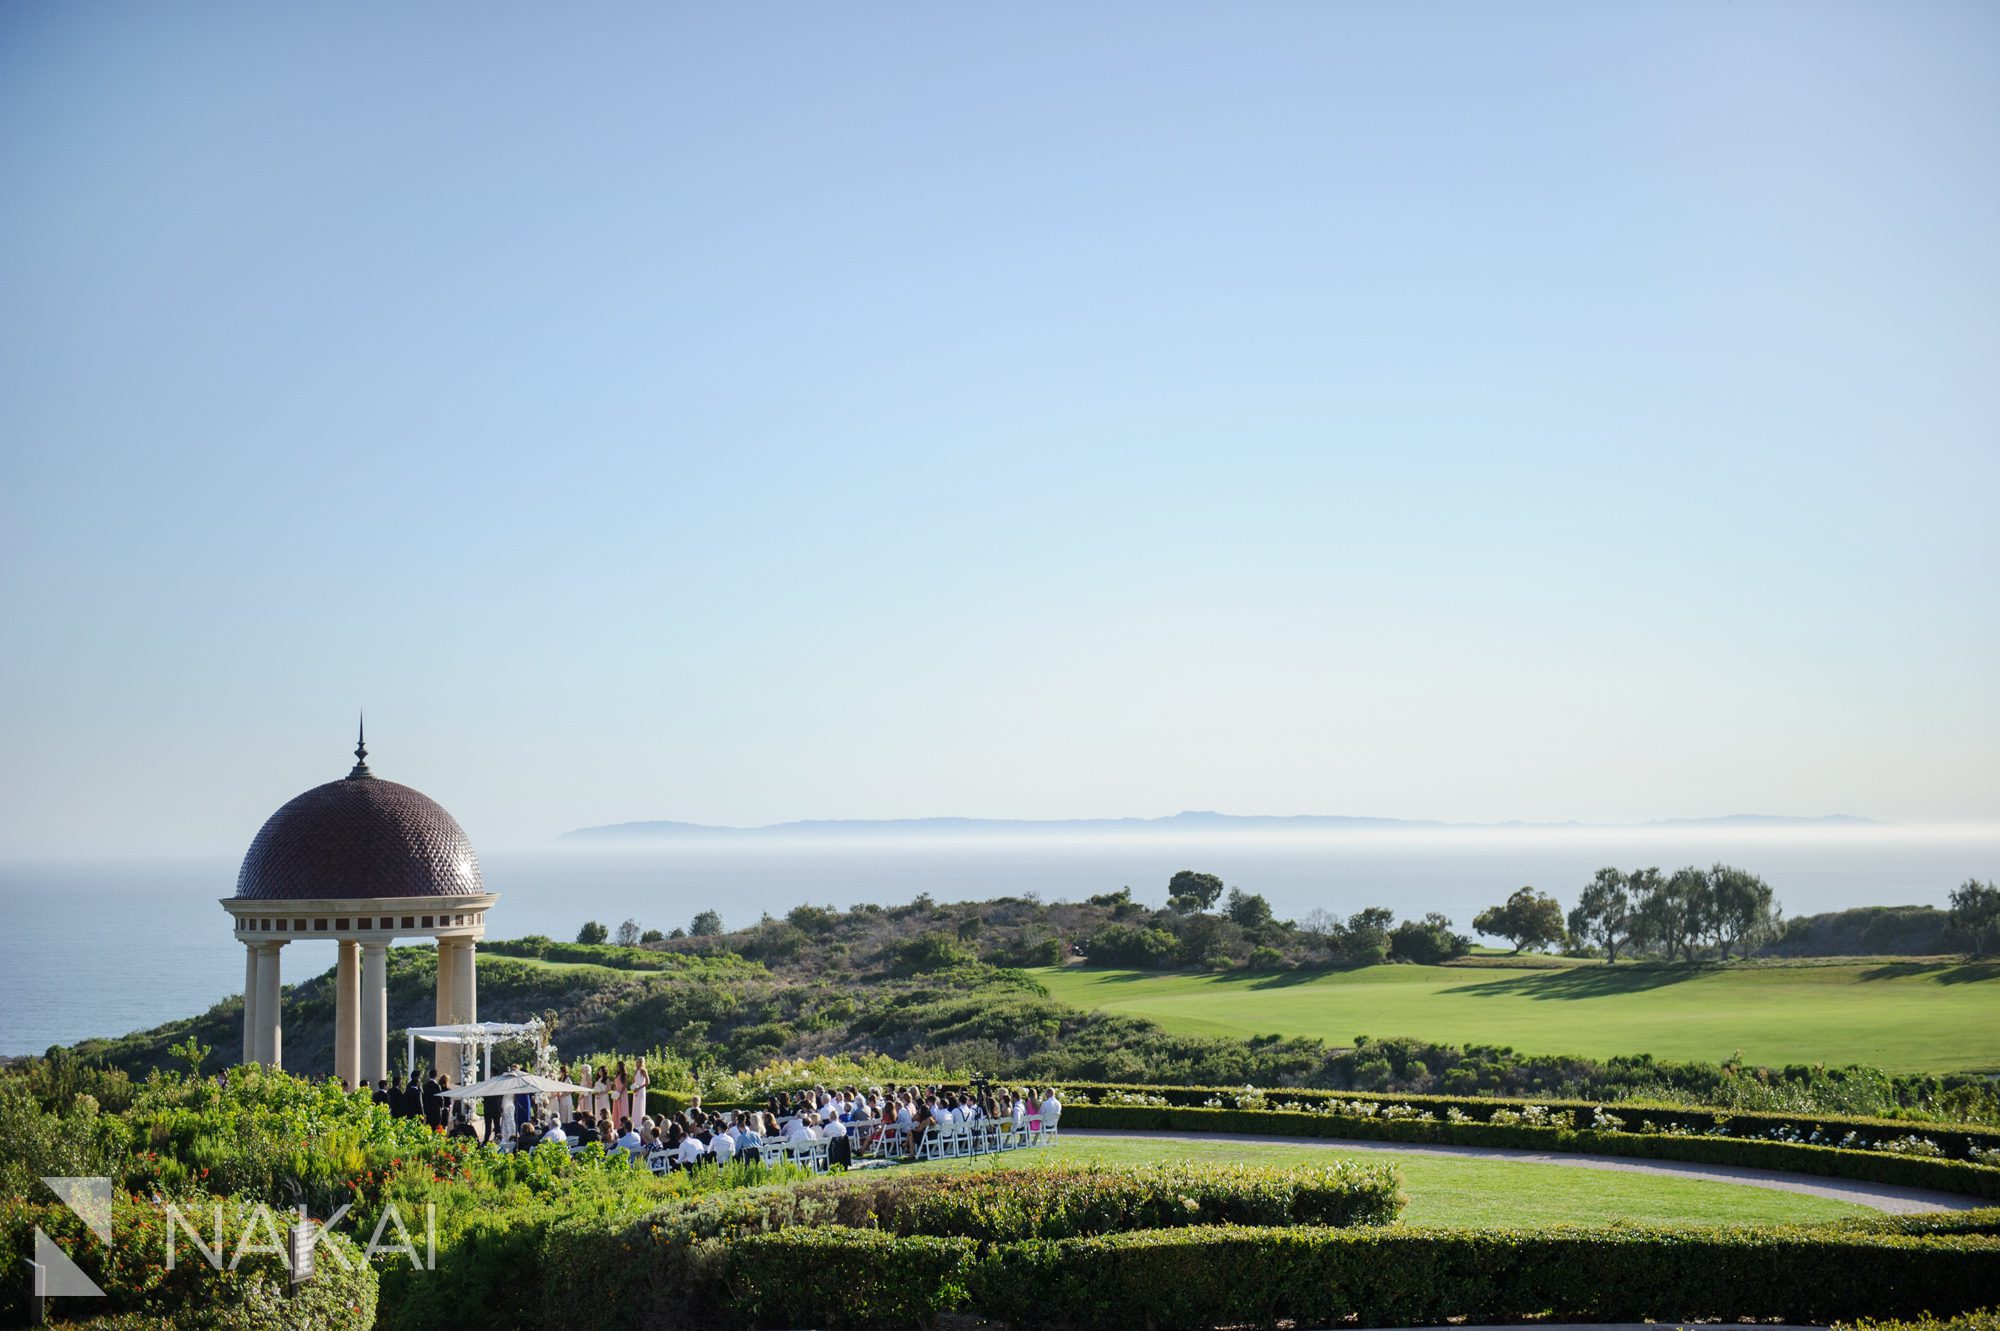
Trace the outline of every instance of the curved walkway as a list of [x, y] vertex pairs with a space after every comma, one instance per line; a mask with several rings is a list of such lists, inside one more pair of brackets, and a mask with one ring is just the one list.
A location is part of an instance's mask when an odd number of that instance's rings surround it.
[[1346, 1140], [1290, 1136], [1095, 1129], [1063, 1129], [1063, 1137], [1200, 1142], [1219, 1141], [1313, 1149], [1471, 1159], [1489, 1159], [1681, 1177], [1745, 1185], [1816, 1196], [1896, 1214], [1910, 1214], [1976, 1209], [1991, 1203], [1961, 1195], [1925, 1189], [1732, 1166], [1637, 1160], [1631, 1158], [1568, 1152], [1548, 1152], [1489, 1147]]

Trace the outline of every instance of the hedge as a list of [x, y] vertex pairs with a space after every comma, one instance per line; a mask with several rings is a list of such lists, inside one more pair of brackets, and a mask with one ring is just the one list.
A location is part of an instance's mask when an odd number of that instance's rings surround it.
[[581, 1306], [617, 1308], [625, 1325], [660, 1328], [822, 1326], [846, 1331], [927, 1325], [946, 1312], [968, 1313], [1024, 1327], [1189, 1329], [1293, 1320], [1308, 1327], [1353, 1318], [1362, 1326], [1545, 1318], [1580, 1322], [1759, 1318], [1809, 1323], [1862, 1316], [1948, 1315], [1988, 1304], [2000, 1288], [2000, 1237], [1870, 1234], [1834, 1227], [1459, 1230], [1386, 1227], [1191, 1227], [1082, 1238], [980, 1244], [976, 1239], [814, 1225], [688, 1244], [636, 1229], [576, 1235], [583, 1245], [567, 1260], [548, 1263], [577, 1282], [542, 1291], [546, 1316], [563, 1317]]
[[1600, 1132], [1527, 1125], [1349, 1116], [1296, 1111], [1076, 1104], [1063, 1109], [1061, 1124], [1072, 1128], [1270, 1135], [1581, 1152], [1794, 1172], [1943, 1191], [2000, 1201], [2000, 1168], [1952, 1160], [1741, 1138]]
[[[1303, 1106], [1356, 1102], [1381, 1105], [1406, 1105], [1442, 1119], [1451, 1108], [1482, 1122], [1498, 1110], [1518, 1111], [1532, 1104], [1571, 1117], [1571, 1126], [1588, 1126], [1600, 1109], [1625, 1121], [1630, 1131], [1706, 1131], [1719, 1126], [1738, 1139], [1768, 1139], [1771, 1134], [1808, 1138], [1817, 1132], [1836, 1141], [1851, 1132], [1878, 1139], [1917, 1135], [1933, 1141], [1948, 1159], [1967, 1160], [1972, 1149], [2000, 1150], [2000, 1127], [1826, 1114], [1804, 1115], [1754, 1111], [1743, 1112], [1604, 1100], [1534, 1099], [1264, 1087], [1254, 1092], [1270, 1103], [1294, 1102]], [[1066, 1094], [1085, 1096], [1095, 1104], [1111, 1093], [1158, 1096], [1171, 1107], [1203, 1108], [1209, 1099], [1222, 1099], [1227, 1106], [1251, 1088], [1230, 1088], [1069, 1082], [1060, 1083]]]
[[1361, 1325], [1438, 1324], [1451, 1319], [1510, 1321], [1537, 1315], [1564, 1322], [1768, 1318], [1808, 1323], [1840, 1317], [1960, 1312], [1990, 1301], [2000, 1285], [2000, 1240], [1989, 1238], [1836, 1237], [1806, 1229], [1556, 1229], [1538, 1231], [1237, 1229], [1163, 1231], [995, 1248], [972, 1276], [970, 1306], [1021, 1327], [1148, 1327], [1160, 1331], [1291, 1319], [1312, 1326], [1355, 1317]]

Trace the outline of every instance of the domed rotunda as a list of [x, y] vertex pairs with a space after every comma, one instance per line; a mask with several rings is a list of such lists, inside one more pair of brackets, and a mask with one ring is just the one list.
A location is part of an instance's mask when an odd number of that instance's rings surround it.
[[[282, 1062], [280, 950], [289, 942], [323, 939], [337, 942], [335, 1072], [347, 1085], [373, 1084], [388, 1076], [386, 950], [397, 938], [435, 937], [438, 948], [436, 1019], [439, 1026], [477, 1021], [475, 944], [484, 934], [485, 913], [498, 899], [484, 887], [476, 854], [460, 826], [442, 806], [410, 787], [377, 778], [368, 767], [364, 734], [348, 777], [306, 790], [273, 813], [254, 838], [241, 867], [234, 896], [221, 900], [246, 948], [243, 1058], [277, 1068]], [[448, 1066], [440, 1048], [439, 1068], [456, 1073], [455, 1055]]]

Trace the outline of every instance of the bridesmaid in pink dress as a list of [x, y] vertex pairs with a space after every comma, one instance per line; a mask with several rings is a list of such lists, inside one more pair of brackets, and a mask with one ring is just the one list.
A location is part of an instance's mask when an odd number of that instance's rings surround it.
[[613, 1104], [612, 1121], [615, 1128], [631, 1118], [631, 1100], [627, 1075], [624, 1062], [620, 1060], [615, 1066], [612, 1082]]

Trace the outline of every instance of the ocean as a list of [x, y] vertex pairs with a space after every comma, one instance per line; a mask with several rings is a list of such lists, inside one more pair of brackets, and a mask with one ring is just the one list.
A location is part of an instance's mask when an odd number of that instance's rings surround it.
[[[1129, 885], [1140, 899], [1161, 904], [1167, 879], [1181, 867], [1217, 873], [1233, 886], [1266, 895], [1281, 918], [1383, 904], [1403, 918], [1441, 910], [1468, 932], [1471, 916], [1521, 885], [1534, 885], [1569, 905], [1597, 867], [1734, 863], [1765, 877], [1789, 916], [1871, 904], [1945, 904], [1949, 891], [1967, 878], [2000, 879], [2000, 828], [1812, 827], [1790, 828], [1513, 829], [1381, 830], [1291, 835], [971, 837], [709, 841], [638, 848], [562, 847], [481, 857], [487, 886], [502, 895], [489, 917], [490, 935], [571, 937], [587, 919], [670, 929], [711, 908], [733, 928], [802, 904], [902, 903], [925, 891], [942, 902], [1035, 893], [1045, 900], [1075, 899]], [[203, 1010], [242, 987], [243, 959], [218, 900], [233, 892], [237, 855], [154, 860], [0, 862], [0, 973], [7, 981], [0, 1009], [0, 1055], [31, 1053], [92, 1036], [114, 1036]], [[284, 949], [285, 980], [293, 982], [332, 968], [332, 943], [309, 942]]]

